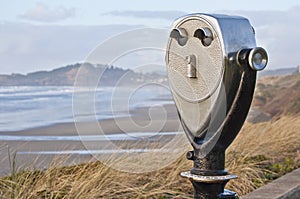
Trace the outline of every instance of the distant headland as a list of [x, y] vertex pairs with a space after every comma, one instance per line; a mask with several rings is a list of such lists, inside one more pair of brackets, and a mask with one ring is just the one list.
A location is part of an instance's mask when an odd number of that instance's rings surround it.
[[[103, 65], [99, 64], [95, 65], [88, 63], [76, 63], [78, 64], [69, 65], [62, 67], [49, 71], [41, 71], [25, 74], [27, 75], [20, 74], [0, 75], [0, 86], [73, 86], [76, 80], [76, 78], [80, 78], [80, 84], [84, 86], [91, 86], [92, 82], [98, 81], [100, 79], [101, 86], [115, 86], [122, 77], [122, 86], [133, 85], [137, 83], [145, 83], [149, 82], [160, 83], [164, 84], [167, 83], [167, 78], [165, 74], [155, 72], [149, 73], [141, 73], [128, 69], [124, 69], [112, 66]], [[80, 69], [80, 74], [85, 74], [76, 77]]]

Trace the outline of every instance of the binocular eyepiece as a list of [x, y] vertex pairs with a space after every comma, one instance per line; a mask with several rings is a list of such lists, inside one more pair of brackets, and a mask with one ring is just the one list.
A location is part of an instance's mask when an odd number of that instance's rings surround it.
[[260, 47], [255, 47], [257, 48], [249, 49], [244, 49], [240, 50], [237, 54], [237, 61], [240, 66], [246, 65], [248, 64], [252, 69], [256, 71], [260, 71], [264, 69], [267, 65], [268, 61], [268, 57], [267, 53], [264, 49]]

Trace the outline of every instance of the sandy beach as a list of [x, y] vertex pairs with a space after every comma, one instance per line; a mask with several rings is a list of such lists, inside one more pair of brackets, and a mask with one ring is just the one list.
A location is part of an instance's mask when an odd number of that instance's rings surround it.
[[[162, 116], [161, 110], [145, 108], [141, 108], [130, 111], [131, 117], [126, 117], [102, 120], [97, 122], [65, 123], [13, 132], [0, 132], [0, 136], [16, 136], [19, 140], [0, 140], [0, 158], [1, 162], [0, 171], [1, 176], [9, 174], [12, 171], [11, 164], [14, 160], [17, 169], [32, 168], [42, 169], [47, 168], [54, 158], [60, 157], [64, 157], [64, 161], [62, 161], [62, 165], [76, 164], [89, 161], [94, 161], [93, 156], [88, 154], [66, 154], [61, 155], [41, 154], [31, 154], [28, 152], [53, 151], [82, 151], [86, 150], [86, 144], [79, 140], [29, 140], [24, 139], [27, 138], [33, 138], [47, 136], [51, 138], [62, 137], [66, 136], [70, 138], [81, 136], [88, 136], [118, 134], [137, 132], [141, 133], [146, 132], [157, 132], [159, 136], [159, 132], [178, 132], [180, 128], [180, 123], [174, 105], [165, 105], [163, 108], [165, 114]], [[94, 141], [89, 141], [89, 145], [96, 148], [103, 143], [96, 140]], [[122, 141], [124, 142], [133, 143], [135, 140], [129, 141]], [[17, 156], [14, 158], [14, 153]]]

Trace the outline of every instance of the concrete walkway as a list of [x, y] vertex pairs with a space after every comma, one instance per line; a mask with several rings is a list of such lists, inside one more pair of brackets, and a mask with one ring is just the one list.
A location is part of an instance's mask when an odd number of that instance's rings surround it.
[[300, 199], [300, 169], [298, 169], [294, 171], [258, 189], [243, 197], [241, 198], [244, 199]]

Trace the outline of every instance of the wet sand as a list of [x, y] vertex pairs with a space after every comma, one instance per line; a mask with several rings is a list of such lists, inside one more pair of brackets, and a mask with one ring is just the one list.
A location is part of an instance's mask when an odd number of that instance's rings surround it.
[[[49, 126], [12, 132], [0, 132], [0, 174], [1, 176], [9, 174], [11, 170], [10, 162], [15, 161], [18, 169], [31, 168], [35, 168], [40, 169], [47, 168], [52, 161], [58, 155], [48, 155], [20, 154], [20, 152], [47, 151], [86, 150], [86, 146], [80, 141], [7, 141], [1, 140], [1, 135], [26, 136], [80, 136], [123, 133], [138, 132], [177, 132], [180, 128], [180, 123], [174, 105], [165, 105], [162, 113], [162, 109], [151, 109], [149, 113], [149, 108], [141, 108], [130, 111], [131, 117], [116, 118], [92, 122], [66, 123], [53, 125]], [[68, 155], [67, 160], [63, 161], [62, 165], [78, 164], [79, 163], [95, 160], [92, 155]], [[99, 146], [100, 142], [95, 141], [89, 143], [92, 145]], [[13, 155], [17, 154], [14, 161]], [[9, 159], [9, 153], [11, 157]]]

